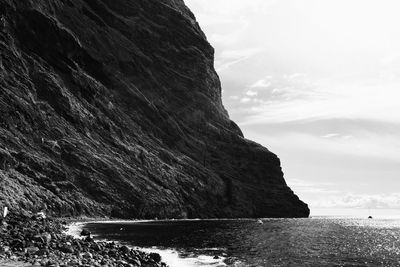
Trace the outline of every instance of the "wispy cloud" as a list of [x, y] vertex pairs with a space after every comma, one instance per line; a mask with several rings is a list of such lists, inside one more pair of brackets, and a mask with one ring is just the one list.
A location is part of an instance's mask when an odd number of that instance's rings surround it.
[[249, 87], [252, 88], [266, 88], [270, 87], [272, 83], [271, 84], [270, 79], [272, 79], [272, 76], [268, 76], [267, 78], [263, 79], [261, 79], [257, 81]]
[[248, 96], [253, 97], [258, 95], [258, 92], [257, 91], [249, 90], [246, 92], [247, 97]]
[[302, 194], [304, 193], [323, 194], [336, 194], [340, 192], [331, 188], [335, 185], [333, 183], [315, 182], [311, 182], [306, 180], [298, 179], [289, 179], [287, 182], [291, 188], [295, 190], [295, 192]]
[[[302, 151], [305, 153], [313, 152], [334, 155], [337, 157], [351, 156], [359, 158], [361, 160], [366, 158], [375, 159], [383, 159], [400, 164], [400, 139], [398, 137], [399, 133], [387, 134], [368, 132], [361, 130], [352, 130], [354, 135], [342, 134], [337, 133], [333, 134], [328, 133], [323, 137], [312, 131], [321, 131], [317, 129], [309, 129], [309, 131], [301, 132], [302, 130], [296, 131], [290, 130], [290, 124], [285, 132], [285, 125], [279, 126], [270, 124], [256, 130], [245, 131], [245, 136], [255, 139], [268, 146], [277, 145], [287, 147], [297, 152]], [[312, 124], [305, 123], [304, 127], [313, 127]]]
[[[400, 81], [390, 81], [366, 78], [361, 82], [343, 83], [341, 82], [337, 83], [330, 81], [318, 81], [311, 83], [306, 80], [297, 80], [293, 82], [292, 78], [282, 79], [272, 84], [271, 88], [275, 88], [264, 94], [265, 99], [272, 100], [266, 105], [257, 105], [257, 113], [253, 113], [242, 121], [243, 125], [263, 123], [293, 121], [311, 119], [315, 120], [322, 119], [336, 118], [359, 119], [369, 119], [396, 122], [400, 122], [400, 106], [397, 99], [400, 99]], [[258, 96], [261, 98], [262, 94]]]
[[240, 99], [240, 102], [243, 103], [247, 103], [251, 102], [252, 99], [248, 97], [244, 97]]
[[323, 135], [322, 138], [333, 138], [338, 136], [341, 134], [335, 133], [331, 133], [329, 134]]
[[243, 61], [251, 58], [261, 51], [260, 49], [254, 48], [252, 49], [228, 50], [222, 52], [215, 61], [215, 65], [217, 72], [221, 72], [225, 71], [231, 67]]

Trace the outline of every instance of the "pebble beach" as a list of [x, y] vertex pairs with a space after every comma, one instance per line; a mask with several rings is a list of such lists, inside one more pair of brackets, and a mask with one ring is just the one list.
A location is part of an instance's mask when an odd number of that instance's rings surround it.
[[48, 218], [43, 214], [10, 214], [6, 218], [2, 218], [0, 224], [0, 266], [50, 266], [54, 267], [71, 266], [77, 266], [132, 267], [136, 266], [157, 267], [163, 267], [168, 265], [161, 262], [161, 258], [159, 254], [155, 253], [147, 253], [132, 249], [126, 246], [119, 245], [113, 242], [95, 242], [91, 236], [90, 232], [84, 231], [81, 232], [81, 239], [68, 234], [67, 230], [69, 223], [67, 220], [52, 218]]

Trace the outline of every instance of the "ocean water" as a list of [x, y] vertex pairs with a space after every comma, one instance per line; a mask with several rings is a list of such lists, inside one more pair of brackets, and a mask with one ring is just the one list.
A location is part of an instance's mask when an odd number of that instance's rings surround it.
[[400, 219], [372, 219], [317, 217], [306, 219], [262, 219], [262, 223], [253, 219], [221, 220], [188, 220], [164, 221], [110, 222], [101, 222], [87, 223], [83, 227], [91, 231], [97, 240], [106, 240], [115, 241], [145, 250], [158, 252], [171, 267], [182, 266], [188, 267], [195, 266], [400, 266]]

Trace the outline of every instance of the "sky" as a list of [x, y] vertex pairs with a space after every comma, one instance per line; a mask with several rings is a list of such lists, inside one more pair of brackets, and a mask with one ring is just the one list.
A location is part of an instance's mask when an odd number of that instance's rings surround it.
[[246, 138], [251, 139], [265, 146], [280, 157], [286, 181], [301, 199], [308, 203], [311, 210], [336, 209], [387, 209], [400, 213], [400, 18], [400, 2], [395, 0], [201, 0], [185, 0], [197, 19], [208, 39], [215, 49], [215, 67], [221, 79], [223, 90], [223, 102], [231, 117], [242, 129]]

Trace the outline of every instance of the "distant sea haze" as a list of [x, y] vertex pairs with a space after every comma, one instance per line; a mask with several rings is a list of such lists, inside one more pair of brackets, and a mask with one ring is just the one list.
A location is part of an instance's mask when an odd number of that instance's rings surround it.
[[310, 217], [329, 216], [341, 217], [352, 218], [368, 218], [369, 215], [375, 218], [385, 219], [398, 218], [400, 219], [400, 209], [394, 209], [396, 208], [391, 209], [361, 208], [313, 208], [312, 207]]

